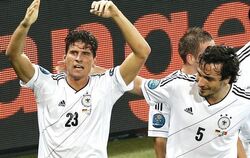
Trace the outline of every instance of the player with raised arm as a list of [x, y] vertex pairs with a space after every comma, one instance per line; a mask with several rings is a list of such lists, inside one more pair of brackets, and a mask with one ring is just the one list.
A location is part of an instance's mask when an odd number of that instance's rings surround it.
[[39, 135], [39, 141], [38, 158], [55, 158], [59, 157], [68, 158], [77, 158], [75, 157], [87, 158], [94, 157], [99, 158], [103, 158], [107, 157], [107, 143], [109, 134], [110, 122], [112, 108], [115, 103], [124, 93], [132, 88], [132, 82], [145, 62], [151, 51], [148, 44], [138, 31], [128, 20], [116, 6], [112, 1], [94, 1], [91, 6], [90, 13], [105, 18], [110, 18], [116, 23], [133, 52], [125, 59], [121, 65], [110, 69], [100, 75], [90, 76], [90, 72], [93, 67], [97, 48], [97, 40], [90, 32], [78, 30], [70, 31], [65, 39], [66, 47], [66, 51], [64, 56], [65, 70], [65, 74], [52, 74], [40, 66], [30, 62], [29, 58], [22, 52], [25, 45], [25, 40], [32, 24], [37, 20], [40, 6], [40, 0], [34, 0], [27, 10], [24, 18], [18, 26], [12, 36], [10, 42], [6, 51], [6, 55], [9, 59], [17, 75], [21, 81], [21, 85], [33, 89], [36, 98], [38, 113]]

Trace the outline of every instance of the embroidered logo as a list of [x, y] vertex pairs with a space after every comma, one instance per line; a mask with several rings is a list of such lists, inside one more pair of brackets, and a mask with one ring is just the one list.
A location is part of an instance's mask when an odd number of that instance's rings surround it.
[[218, 127], [222, 130], [223, 130], [227, 129], [230, 125], [231, 124], [230, 119], [232, 119], [232, 117], [229, 117], [228, 114], [224, 114], [226, 115], [224, 117], [221, 113], [220, 118], [218, 121]]
[[85, 95], [83, 95], [81, 102], [83, 106], [82, 111], [83, 112], [84, 112], [89, 115], [91, 114], [91, 107], [92, 109], [91, 104], [91, 95], [87, 94]]
[[63, 100], [59, 102], [58, 106], [66, 107], [64, 106], [66, 105], [64, 100]]
[[82, 105], [85, 107], [90, 107], [91, 103], [91, 96], [87, 94], [88, 95], [83, 95], [83, 97], [81, 101]]
[[232, 119], [232, 117], [230, 116], [228, 116], [228, 114], [223, 115], [221, 114], [219, 119], [217, 123], [219, 128], [220, 129], [215, 129], [215, 133], [219, 136], [227, 135], [228, 132], [225, 130], [230, 126], [231, 122], [230, 119]]
[[193, 112], [192, 107], [188, 107], [190, 108], [185, 108], [184, 111], [192, 115], [193, 115]]

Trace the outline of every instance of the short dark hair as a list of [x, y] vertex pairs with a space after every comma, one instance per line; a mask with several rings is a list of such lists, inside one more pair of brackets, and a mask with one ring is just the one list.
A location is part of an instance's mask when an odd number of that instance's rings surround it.
[[221, 71], [220, 70], [221, 80], [222, 80], [230, 78], [229, 84], [230, 82], [230, 84], [237, 81], [237, 76], [239, 76], [239, 61], [234, 49], [231, 47], [226, 46], [222, 45], [217, 45], [215, 46], [208, 46], [205, 50], [205, 52], [200, 55], [199, 58], [199, 65], [200, 67], [204, 67], [208, 64], [222, 64]]
[[70, 31], [65, 39], [66, 47], [65, 46], [65, 51], [67, 54], [70, 45], [78, 41], [81, 41], [88, 45], [90, 45], [92, 49], [93, 56], [96, 57], [96, 53], [98, 46], [98, 44], [97, 40], [94, 36], [94, 35], [87, 31], [81, 30], [73, 30], [71, 31]]
[[186, 56], [191, 53], [193, 55], [197, 58], [200, 50], [200, 44], [213, 40], [212, 36], [206, 31], [201, 28], [197, 27], [193, 27], [189, 29], [188, 29], [184, 35], [182, 37], [179, 42], [178, 46], [178, 50], [179, 54], [185, 64], [186, 62]]

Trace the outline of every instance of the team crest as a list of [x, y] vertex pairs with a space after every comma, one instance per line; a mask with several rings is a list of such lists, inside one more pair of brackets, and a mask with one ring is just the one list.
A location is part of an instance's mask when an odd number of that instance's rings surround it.
[[86, 94], [88, 95], [83, 95], [81, 102], [84, 107], [90, 107], [91, 105], [91, 95], [90, 95]]
[[148, 83], [149, 90], [150, 89], [154, 89], [159, 85], [160, 81], [161, 80], [150, 80]]
[[153, 117], [153, 124], [152, 122], [153, 127], [158, 128], [160, 128], [164, 126], [165, 122], [165, 118], [162, 114], [158, 113], [156, 114], [154, 114]]
[[222, 115], [221, 113], [220, 118], [217, 123], [219, 128], [220, 129], [216, 129], [215, 131], [219, 137], [220, 136], [227, 135], [227, 131], [226, 131], [230, 125], [231, 123], [230, 119], [232, 119], [232, 117], [230, 116], [227, 115], [229, 114]]

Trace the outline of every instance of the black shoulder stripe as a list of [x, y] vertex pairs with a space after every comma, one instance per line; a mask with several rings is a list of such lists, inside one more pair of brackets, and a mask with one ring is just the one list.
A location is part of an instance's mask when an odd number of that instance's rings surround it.
[[[250, 57], [250, 53], [248, 54], [243, 57], [239, 59], [239, 62], [241, 62], [245, 60], [245, 57], [246, 59], [249, 55]], [[250, 51], [249, 50], [249, 52], [250, 52]]]
[[163, 110], [163, 103], [159, 103], [155, 104], [155, 109], [161, 111]]
[[246, 45], [236, 53], [240, 62], [241, 62], [246, 58], [249, 56], [250, 56], [250, 42]]
[[164, 85], [169, 82], [172, 81], [172, 80], [177, 78], [177, 73], [176, 75], [177, 72], [171, 75], [172, 76], [167, 76], [166, 78], [161, 81], [160, 86], [163, 84]]
[[242, 92], [243, 93], [249, 94], [250, 96], [250, 91], [247, 89], [242, 88], [238, 86], [235, 84], [234, 85], [235, 89], [237, 89], [237, 90]]
[[112, 76], [113, 76], [115, 69], [116, 68], [111, 68], [109, 71], [109, 75]]
[[172, 81], [176, 79], [180, 79], [185, 80], [191, 82], [195, 82], [196, 80], [196, 79], [195, 75], [191, 75], [181, 74], [176, 74], [176, 73], [172, 75], [171, 76], [166, 78], [166, 79], [161, 82], [160, 87], [161, 87]]
[[104, 73], [96, 74], [92, 74], [91, 77], [97, 77], [95, 76], [100, 77], [104, 75], [105, 75], [105, 71]]
[[233, 90], [232, 91], [234, 94], [247, 99], [250, 100], [250, 92], [247, 91], [235, 85], [233, 85]]
[[64, 79], [65, 78], [65, 74], [64, 73], [60, 73], [58, 74], [52, 74], [51, 76], [53, 80], [57, 80]]

